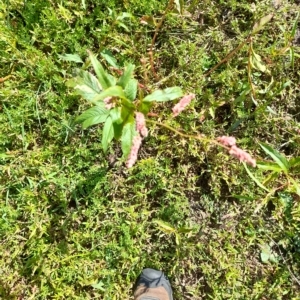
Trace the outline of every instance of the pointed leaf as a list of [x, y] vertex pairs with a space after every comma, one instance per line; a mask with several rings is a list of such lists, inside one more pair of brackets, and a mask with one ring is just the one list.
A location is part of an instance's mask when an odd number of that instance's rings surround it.
[[105, 123], [103, 128], [102, 143], [102, 147], [104, 152], [106, 152], [108, 148], [108, 146], [112, 140], [114, 136], [114, 130], [112, 120], [113, 119], [109, 116], [108, 116]]
[[261, 257], [261, 259], [262, 263], [266, 263], [268, 262], [270, 257], [270, 253], [265, 250], [263, 250], [260, 255]]
[[111, 86], [99, 94], [94, 97], [93, 100], [94, 101], [99, 101], [103, 100], [108, 97], [117, 97], [123, 99], [125, 99], [126, 98], [122, 88], [119, 86]]
[[89, 50], [88, 54], [89, 52], [90, 59], [97, 76], [101, 85], [103, 89], [106, 89], [114, 85], [113, 77], [106, 72], [101, 64], [91, 52]]
[[59, 55], [59, 58], [65, 61], [69, 61], [78, 63], [82, 63], [84, 62], [82, 60], [78, 54], [62, 54], [64, 55]]
[[263, 63], [261, 59], [261, 56], [257, 54], [253, 51], [252, 50], [252, 54], [253, 54], [250, 59], [250, 64], [251, 62], [252, 67], [262, 72], [265, 72], [267, 69], [265, 65]]
[[123, 155], [123, 157], [127, 158], [130, 152], [132, 144], [133, 137], [137, 134], [135, 126], [134, 118], [132, 116], [129, 121], [124, 125], [121, 138], [121, 144]]
[[139, 106], [139, 111], [141, 111], [144, 115], [148, 114], [153, 104], [153, 102], [141, 102], [141, 104]]
[[130, 80], [132, 78], [135, 66], [132, 64], [128, 64], [125, 68], [124, 72], [123, 73], [117, 82], [117, 85], [121, 86], [121, 87], [125, 88], [128, 83]]
[[104, 49], [101, 53], [100, 53], [103, 58], [108, 62], [108, 64], [117, 69], [119, 69], [119, 67], [117, 63], [117, 61], [109, 50]]
[[130, 79], [124, 90], [125, 95], [129, 100], [134, 101], [136, 99], [137, 91], [138, 81], [135, 79]]
[[77, 85], [74, 87], [77, 93], [80, 95], [85, 99], [89, 101], [93, 100], [100, 92], [101, 94], [101, 87], [97, 78], [90, 73], [86, 71], [80, 71], [78, 75], [79, 76], [74, 79], [74, 82], [77, 82]]
[[130, 112], [132, 112], [134, 111], [130, 109], [123, 105], [122, 104], [121, 115], [121, 119], [126, 122], [128, 121], [129, 116]]
[[298, 27], [298, 23], [300, 14], [298, 11], [297, 15], [296, 20], [295, 18], [294, 24], [292, 28], [291, 35], [292, 38], [294, 38], [296, 31]]
[[76, 85], [75, 88], [77, 94], [82, 96], [85, 99], [90, 101], [94, 99], [98, 94], [99, 93], [95, 93], [95, 91], [91, 89], [91, 88], [86, 85]]
[[112, 118], [112, 122], [114, 123], [121, 124], [123, 120], [122, 121], [121, 112], [121, 107], [116, 107], [110, 110], [110, 117]]
[[133, 102], [129, 101], [129, 100], [125, 98], [123, 99], [122, 100], [122, 105], [129, 109], [130, 110], [134, 110], [135, 108], [135, 104], [134, 106]]
[[168, 234], [173, 233], [177, 232], [176, 231], [171, 225], [167, 223], [160, 220], [154, 220], [153, 222], [157, 224], [160, 228], [163, 231]]
[[179, 227], [177, 231], [180, 233], [188, 233], [193, 231], [193, 229], [191, 228], [184, 227], [180, 227], [180, 229]]
[[273, 17], [273, 14], [269, 14], [263, 17], [257, 22], [254, 24], [253, 29], [251, 34], [253, 35], [259, 32]]
[[291, 177], [289, 177], [290, 180], [293, 184], [294, 189], [296, 194], [300, 196], [300, 186], [298, 182]]
[[87, 71], [79, 70], [78, 75], [82, 80], [84, 84], [88, 86], [92, 89], [97, 93], [100, 93], [102, 90], [102, 88], [98, 80], [94, 75]]
[[145, 15], [141, 17], [140, 22], [142, 24], [150, 25], [151, 26], [156, 27], [157, 23], [156, 25], [156, 21], [154, 17], [152, 16]]
[[257, 165], [258, 168], [260, 169], [273, 171], [277, 172], [281, 172], [282, 170], [276, 163], [270, 162], [258, 162]]
[[175, 232], [175, 242], [178, 247], [180, 244], [181, 239], [179, 234]]
[[88, 127], [96, 124], [105, 122], [109, 114], [109, 110], [105, 109], [104, 105], [103, 103], [103, 107], [99, 106], [96, 106], [89, 109], [84, 112], [79, 116], [77, 117], [75, 121], [79, 123], [82, 123], [82, 125], [84, 129]]
[[113, 123], [114, 133], [114, 137], [117, 141], [118, 140], [121, 138], [123, 126], [123, 123], [119, 124], [117, 123]]
[[143, 101], [148, 102], [156, 101], [159, 102], [169, 101], [174, 100], [178, 98], [183, 96], [183, 93], [180, 87], [170, 87], [172, 88], [167, 88], [163, 90], [157, 90], [153, 92], [153, 93], [145, 97]]
[[294, 157], [296, 158], [292, 158], [289, 160], [289, 164], [291, 167], [295, 167], [300, 165], [300, 157]]
[[134, 18], [134, 17], [131, 13], [123, 12], [119, 15], [118, 14], [117, 20], [122, 20], [126, 18]]
[[103, 282], [101, 280], [100, 282], [93, 284], [91, 284], [92, 287], [96, 289], [98, 289], [104, 292], [105, 290], [104, 286], [105, 288], [105, 286]]
[[286, 174], [288, 172], [289, 164], [286, 158], [276, 150], [264, 143], [260, 143], [261, 148], [265, 151], [265, 153], [271, 157]]
[[268, 192], [270, 191], [256, 178], [248, 168], [244, 162], [243, 161], [243, 165], [246, 171], [252, 180], [261, 188]]
[[182, 0], [174, 0], [175, 5], [177, 10], [180, 14], [183, 14], [184, 1]]
[[[270, 173], [266, 179], [265, 178], [262, 184], [265, 186], [267, 185], [272, 181], [276, 179], [278, 179], [279, 175], [279, 172], [274, 171]], [[280, 170], [281, 172], [281, 169]]]

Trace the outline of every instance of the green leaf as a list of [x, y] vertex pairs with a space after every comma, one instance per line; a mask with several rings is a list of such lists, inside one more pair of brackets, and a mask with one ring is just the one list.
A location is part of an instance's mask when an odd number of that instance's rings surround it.
[[300, 186], [298, 182], [291, 177], [289, 177], [289, 178], [293, 185], [295, 193], [299, 196], [300, 196]]
[[282, 155], [279, 152], [268, 145], [264, 143], [260, 143], [261, 148], [265, 151], [266, 154], [270, 156], [285, 173], [288, 173], [289, 165], [289, 164], [286, 158]]
[[270, 173], [264, 180], [262, 184], [265, 186], [269, 184], [272, 181], [276, 179], [278, 179], [279, 175], [280, 174], [276, 171], [274, 171]]
[[121, 119], [126, 122], [127, 122], [127, 120], [129, 116], [130, 113], [134, 111], [130, 109], [123, 105], [122, 104], [121, 115]]
[[122, 22], [120, 21], [116, 21], [116, 24], [120, 27], [124, 28], [126, 30], [124, 31], [130, 32], [129, 28]]
[[108, 64], [117, 69], [119, 69], [119, 67], [117, 63], [117, 60], [113, 57], [112, 53], [108, 50], [105, 49], [100, 53], [103, 58], [108, 62]]
[[262, 251], [261, 254], [260, 253], [262, 263], [267, 263], [269, 260], [270, 254], [267, 252]]
[[104, 153], [107, 151], [108, 147], [114, 136], [114, 130], [112, 120], [113, 119], [109, 116], [108, 116], [104, 125], [103, 129], [102, 142], [102, 146]]
[[94, 97], [100, 93], [101, 93], [101, 86], [97, 78], [89, 72], [80, 70], [77, 75], [77, 76], [68, 81], [67, 84], [69, 87], [73, 87], [79, 95], [80, 95], [87, 100], [91, 101]]
[[251, 34], [253, 35], [259, 32], [273, 17], [273, 14], [269, 14], [263, 17], [257, 22], [254, 24], [253, 29]]
[[277, 172], [281, 172], [282, 170], [276, 163], [270, 162], [258, 162], [257, 165], [258, 168], [260, 169], [273, 171]]
[[85, 99], [89, 101], [91, 101], [100, 94], [97, 93], [97, 92], [88, 86], [83, 84], [81, 85], [76, 85], [75, 87], [76, 93], [80, 95]]
[[77, 54], [64, 54], [62, 55], [58, 55], [60, 59], [64, 60], [65, 61], [69, 61], [79, 63], [83, 63], [83, 62], [79, 55]]
[[183, 14], [184, 1], [182, 0], [174, 0], [175, 5], [177, 10], [180, 14]]
[[250, 58], [250, 62], [252, 67], [262, 72], [266, 72], [267, 68], [266, 67], [263, 63], [260, 55], [256, 54], [253, 50], [252, 53], [253, 54]]
[[87, 71], [79, 70], [78, 75], [82, 80], [83, 83], [88, 86], [96, 92], [99, 93], [102, 91], [102, 88], [98, 80], [94, 75]]
[[130, 101], [128, 99], [124, 98], [123, 100], [122, 98], [122, 106], [124, 106], [130, 110], [134, 110], [135, 109], [135, 105]]
[[105, 71], [101, 64], [91, 52], [89, 50], [89, 56], [94, 69], [101, 85], [104, 90], [114, 85], [115, 84], [112, 76]]
[[105, 291], [104, 285], [105, 286], [103, 282], [102, 281], [98, 281], [100, 282], [91, 285], [93, 288], [98, 289], [102, 291]]
[[114, 131], [114, 137], [117, 141], [118, 140], [121, 138], [123, 127], [123, 123], [117, 124], [119, 123], [113, 123]]
[[299, 16], [300, 16], [299, 12], [298, 11], [297, 16], [293, 25], [291, 33], [291, 38], [294, 38], [296, 31], [298, 27]]
[[137, 134], [135, 126], [134, 118], [132, 116], [129, 121], [124, 125], [121, 138], [121, 144], [123, 155], [123, 157], [127, 158], [130, 152], [132, 144], [133, 137]]
[[75, 88], [76, 92], [80, 95], [85, 99], [89, 101], [92, 101], [95, 97], [101, 93], [101, 87], [96, 77], [90, 73], [86, 71], [80, 71], [78, 74], [78, 78], [77, 76], [74, 80], [74, 84], [75, 82], [77, 83], [74, 88]]
[[125, 99], [126, 98], [123, 90], [122, 87], [118, 86], [113, 86], [108, 88], [99, 94], [94, 97], [93, 100], [94, 101], [99, 101], [103, 100], [108, 97], [117, 97], [123, 99]]
[[247, 167], [245, 163], [243, 161], [243, 165], [246, 171], [252, 180], [261, 188], [268, 192], [270, 191], [256, 178], [255, 177], [252, 173]]
[[126, 18], [134, 18], [134, 17], [131, 13], [123, 12], [115, 19], [118, 20], [122, 20]]
[[121, 107], [116, 107], [110, 110], [110, 117], [112, 118], [112, 122], [114, 123], [121, 124], [123, 120], [122, 121], [121, 112]]
[[179, 227], [177, 231], [180, 233], [188, 233], [193, 231], [193, 229], [191, 228], [184, 227], [180, 227], [180, 229]]
[[145, 15], [141, 17], [140, 22], [141, 24], [145, 24], [155, 27], [157, 26], [155, 18], [152, 16]]
[[144, 98], [143, 101], [148, 102], [156, 101], [159, 102], [169, 101], [174, 100], [178, 98], [183, 96], [183, 93], [180, 87], [170, 87], [172, 88], [167, 88], [163, 90], [157, 90], [152, 93]]
[[180, 235], [176, 232], [175, 233], [175, 242], [177, 246], [179, 246], [181, 241], [181, 239]]
[[75, 121], [79, 123], [82, 123], [82, 125], [84, 129], [90, 126], [101, 123], [104, 123], [109, 115], [109, 110], [105, 109], [104, 105], [103, 103], [103, 107], [99, 106], [96, 106], [89, 109], [84, 112], [79, 116], [77, 117]]
[[136, 99], [137, 91], [138, 81], [135, 79], [130, 79], [124, 90], [124, 91], [126, 98], [132, 101], [134, 101]]
[[162, 231], [168, 234], [173, 233], [177, 232], [176, 231], [176, 229], [175, 229], [169, 224], [160, 220], [154, 220], [153, 222], [157, 224]]
[[300, 165], [300, 157], [294, 157], [296, 158], [292, 158], [289, 160], [289, 164], [291, 167], [295, 167]]
[[134, 70], [135, 66], [132, 64], [128, 64], [125, 68], [124, 72], [123, 73], [117, 82], [117, 84], [125, 89], [126, 86], [129, 82], [133, 75]]
[[278, 262], [277, 255], [276, 253], [272, 251], [271, 247], [267, 244], [265, 244], [261, 246], [262, 249], [260, 254], [261, 260], [264, 264], [265, 263], [271, 262], [276, 263]]
[[139, 106], [139, 111], [140, 111], [145, 115], [149, 112], [153, 104], [153, 102], [141, 102]]

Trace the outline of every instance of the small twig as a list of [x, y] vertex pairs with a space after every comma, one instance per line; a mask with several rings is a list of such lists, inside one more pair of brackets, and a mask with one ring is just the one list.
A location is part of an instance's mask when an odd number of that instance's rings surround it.
[[212, 68], [204, 74], [202, 75], [205, 77], [212, 73], [214, 71], [221, 65], [226, 62], [238, 51], [248, 42], [251, 40], [251, 35], [247, 37], [245, 41], [242, 42], [239, 46], [234, 49], [228, 54], [227, 54], [225, 58], [223, 59]]
[[7, 75], [7, 76], [0, 78], [0, 83], [2, 83], [12, 77], [12, 75]]

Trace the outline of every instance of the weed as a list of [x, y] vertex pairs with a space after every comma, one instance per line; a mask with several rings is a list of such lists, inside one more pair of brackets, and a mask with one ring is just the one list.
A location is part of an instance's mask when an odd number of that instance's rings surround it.
[[[297, 41], [299, 5], [294, 1], [262, 1], [251, 4], [247, 1], [189, 1], [165, 13], [168, 1], [79, 1], [23, 2], [13, 0], [0, 3], [0, 174], [0, 228], [1, 244], [0, 297], [4, 299], [131, 299], [133, 282], [145, 266], [164, 270], [170, 278], [176, 299], [298, 299], [300, 259], [299, 252], [299, 107], [299, 45]], [[107, 72], [119, 78], [118, 71], [135, 65], [133, 78], [148, 88], [141, 99], [154, 92], [176, 86], [187, 93], [194, 93], [196, 97], [177, 118], [168, 118], [174, 103], [154, 104], [147, 122], [148, 138], [144, 139], [137, 163], [129, 170], [119, 161], [122, 149], [117, 143], [108, 147], [105, 155], [99, 138], [104, 136], [102, 124], [83, 129], [75, 121], [75, 116], [91, 108], [89, 103], [81, 99], [67, 84], [74, 73], [95, 75], [86, 56], [87, 48], [94, 52]], [[240, 148], [247, 149], [257, 160], [257, 168], [247, 168], [209, 142], [223, 136], [236, 136]], [[151, 21], [159, 22], [165, 16], [154, 43], [152, 62], [148, 52], [156, 30]], [[272, 19], [253, 36], [253, 26], [272, 14]], [[194, 136], [204, 135], [208, 140], [191, 139], [183, 135]]]

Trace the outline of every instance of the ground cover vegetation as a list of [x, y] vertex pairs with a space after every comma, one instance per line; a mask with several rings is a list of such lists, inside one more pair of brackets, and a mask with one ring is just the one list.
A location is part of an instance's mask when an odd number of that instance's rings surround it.
[[[171, 280], [175, 299], [299, 299], [300, 273], [300, 175], [299, 1], [177, 1], [137, 0], [27, 1], [12, 0], [0, 2], [0, 193], [0, 299], [132, 299], [132, 285], [143, 267], [151, 267], [164, 270]], [[131, 133], [135, 130], [135, 109], [145, 114], [147, 129], [135, 164], [127, 161], [135, 134], [122, 135], [120, 127], [127, 122]], [[240, 162], [219, 146], [222, 136], [235, 136], [237, 145], [249, 153], [257, 161], [250, 166]], [[83, 115], [87, 112], [103, 112], [105, 107], [115, 111], [109, 117], [116, 122], [113, 132], [107, 133], [100, 115]], [[196, 98], [175, 118], [171, 110], [182, 96], [193, 94]], [[111, 77], [122, 78], [115, 82], [118, 86], [106, 101], [105, 105], [99, 104], [104, 98], [101, 90]], [[124, 106], [129, 108], [120, 116], [111, 104]], [[109, 76], [101, 82], [101, 67]], [[159, 90], [159, 97], [148, 96]], [[100, 95], [95, 102], [93, 92]], [[159, 98], [162, 102], [150, 102]], [[130, 80], [131, 88], [125, 87]]]

